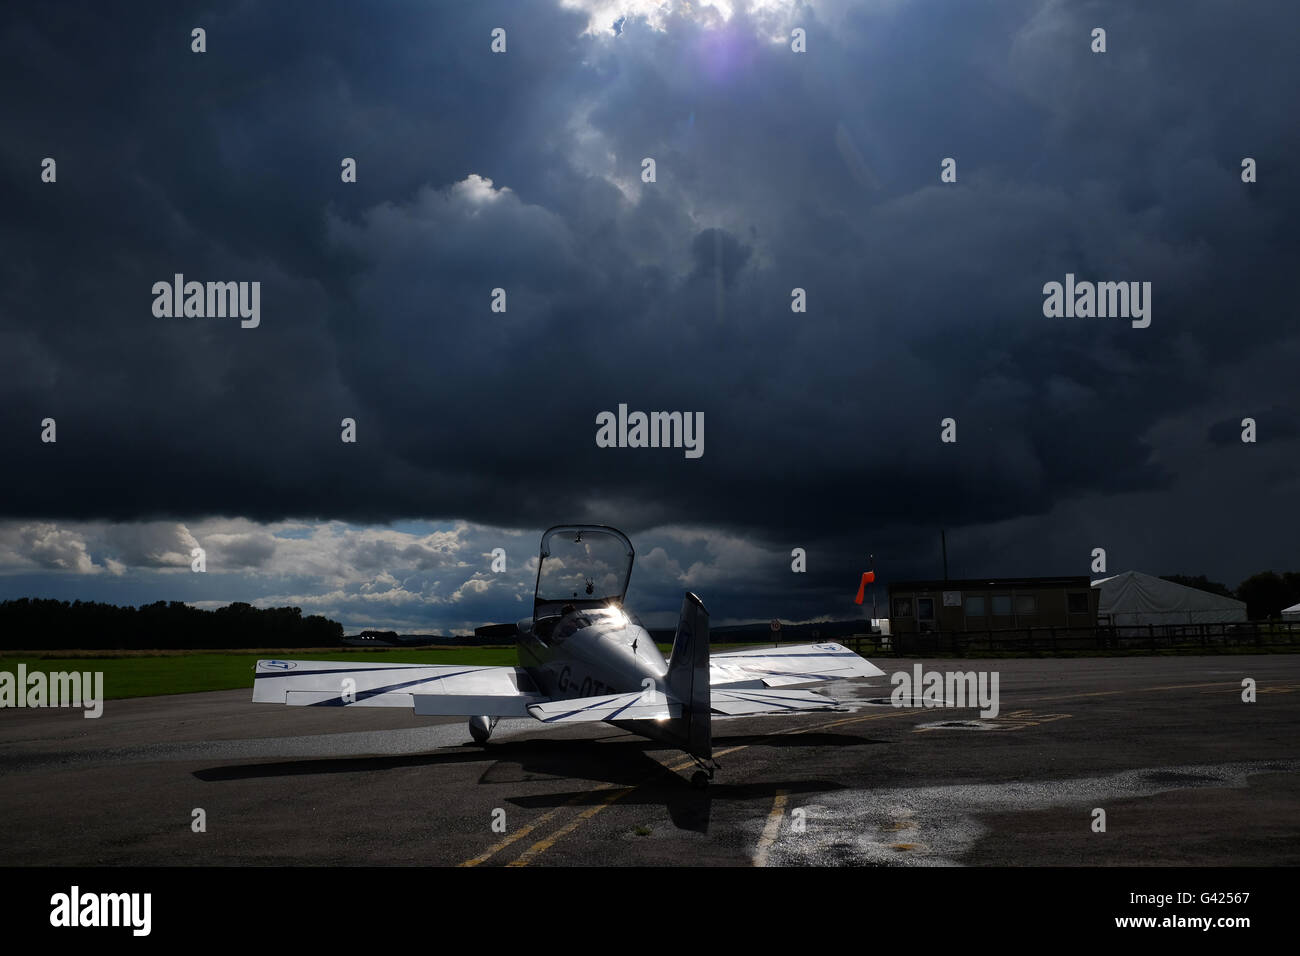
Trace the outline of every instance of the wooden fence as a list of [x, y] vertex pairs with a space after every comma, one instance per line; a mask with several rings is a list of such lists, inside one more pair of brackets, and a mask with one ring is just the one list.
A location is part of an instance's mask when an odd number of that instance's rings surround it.
[[1259, 622], [1168, 625], [1099, 625], [1092, 627], [1036, 627], [944, 632], [938, 631], [889, 635], [859, 634], [842, 641], [859, 653], [912, 657], [923, 656], [961, 656], [968, 653], [983, 653], [1050, 656], [1061, 653], [1185, 653], [1189, 654], [1250, 651], [1258, 652], [1300, 650], [1300, 623], [1263, 621]]

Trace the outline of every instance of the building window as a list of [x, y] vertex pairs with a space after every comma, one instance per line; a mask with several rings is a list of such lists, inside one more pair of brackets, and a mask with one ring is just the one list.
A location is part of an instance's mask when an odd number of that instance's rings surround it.
[[1089, 613], [1089, 594], [1086, 592], [1071, 592], [1067, 594], [1067, 603], [1068, 613], [1073, 614], [1084, 614]]
[[992, 615], [998, 617], [1010, 617], [1012, 612], [1011, 596], [1007, 595], [994, 595], [992, 598]]
[[912, 599], [909, 597], [900, 597], [894, 599], [894, 618], [908, 618], [912, 616]]
[[1036, 595], [1028, 594], [1016, 595], [1015, 606], [1017, 616], [1028, 616], [1037, 614], [1037, 599]]
[[917, 616], [918, 620], [934, 620], [934, 600], [931, 598], [917, 598]]
[[965, 613], [967, 617], [983, 617], [986, 613], [986, 600], [984, 596], [968, 596], [965, 600]]

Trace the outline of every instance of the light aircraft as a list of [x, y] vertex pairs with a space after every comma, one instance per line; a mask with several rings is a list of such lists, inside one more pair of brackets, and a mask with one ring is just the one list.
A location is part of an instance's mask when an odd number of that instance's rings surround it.
[[615, 528], [596, 525], [562, 525], [547, 530], [542, 536], [533, 615], [514, 624], [520, 667], [260, 660], [256, 665], [253, 701], [305, 706], [410, 706], [418, 716], [467, 716], [472, 740], [485, 745], [499, 718], [532, 718], [544, 724], [600, 721], [682, 749], [696, 761], [692, 785], [704, 789], [718, 767], [712, 756], [711, 715], [734, 716], [826, 710], [839, 703], [813, 691], [789, 689], [789, 685], [884, 675], [881, 670], [837, 642], [709, 654], [709, 614], [697, 595], [686, 592], [670, 656], [666, 661], [649, 633], [623, 605], [635, 555], [629, 539]]

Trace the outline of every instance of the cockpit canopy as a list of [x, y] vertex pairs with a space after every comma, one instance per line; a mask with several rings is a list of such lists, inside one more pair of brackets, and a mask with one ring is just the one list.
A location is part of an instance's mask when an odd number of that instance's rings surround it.
[[634, 559], [634, 551], [630, 542], [622, 533], [611, 527], [591, 525], [553, 526], [542, 537], [534, 607], [534, 619], [563, 613], [569, 605], [574, 609], [603, 607], [612, 603], [621, 605], [625, 597]]

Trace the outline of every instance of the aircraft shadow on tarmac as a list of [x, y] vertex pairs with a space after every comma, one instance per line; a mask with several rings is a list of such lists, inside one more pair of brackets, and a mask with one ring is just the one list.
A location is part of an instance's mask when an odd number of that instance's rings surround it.
[[[693, 790], [683, 773], [671, 770], [649, 754], [654, 751], [666, 754], [671, 764], [681, 754], [654, 742], [620, 734], [604, 738], [577, 740], [531, 739], [501, 741], [484, 746], [469, 743], [427, 754], [383, 755], [314, 758], [213, 767], [194, 771], [194, 776], [205, 783], [333, 773], [361, 773], [395, 769], [485, 763], [479, 784], [501, 786], [545, 780], [585, 780], [633, 789], [618, 800], [625, 804], [665, 806], [677, 828], [707, 833], [712, 801], [770, 799], [780, 790], [793, 794], [844, 789], [842, 784], [821, 780], [737, 783], [726, 782], [726, 756], [718, 776], [706, 791]], [[877, 745], [886, 742], [858, 736], [829, 733], [714, 737], [714, 752], [742, 745], [781, 747], [845, 747]], [[566, 791], [505, 798], [522, 808], [551, 808], [572, 804], [578, 808], [604, 802], [613, 791], [608, 787], [595, 790]]]

